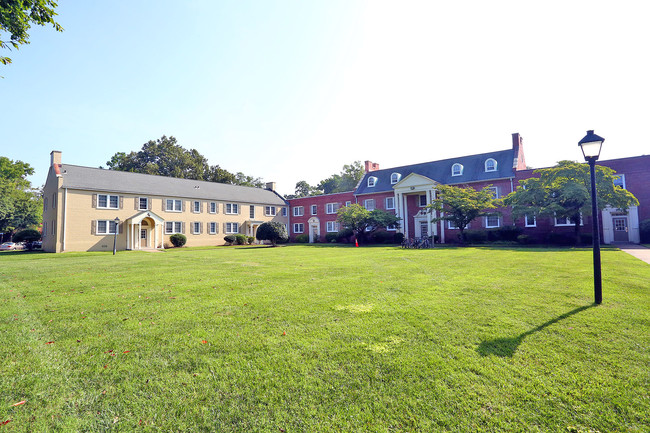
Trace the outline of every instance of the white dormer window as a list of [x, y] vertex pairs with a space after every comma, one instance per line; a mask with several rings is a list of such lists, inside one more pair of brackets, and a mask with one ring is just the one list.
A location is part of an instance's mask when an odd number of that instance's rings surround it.
[[401, 174], [399, 173], [392, 173], [391, 176], [391, 184], [395, 184], [398, 183], [401, 177]]
[[452, 165], [452, 176], [459, 176], [463, 174], [463, 165], [458, 163], [456, 163]]
[[490, 158], [485, 161], [485, 172], [489, 172], [496, 171], [497, 169], [497, 163], [495, 159], [491, 158]]
[[367, 183], [368, 187], [374, 187], [376, 183], [377, 179], [376, 177], [372, 176], [370, 178], [369, 176]]

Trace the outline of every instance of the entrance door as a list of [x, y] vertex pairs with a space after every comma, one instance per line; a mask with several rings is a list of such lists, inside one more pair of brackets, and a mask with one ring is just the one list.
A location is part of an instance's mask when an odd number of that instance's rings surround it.
[[140, 246], [145, 248], [148, 247], [147, 236], [148, 229], [141, 229], [140, 232], [140, 239], [141, 241]]
[[615, 217], [612, 218], [614, 230], [614, 242], [629, 242], [628, 230], [627, 217]]
[[421, 238], [425, 238], [429, 236], [428, 231], [428, 223], [426, 222], [420, 222], [420, 234]]

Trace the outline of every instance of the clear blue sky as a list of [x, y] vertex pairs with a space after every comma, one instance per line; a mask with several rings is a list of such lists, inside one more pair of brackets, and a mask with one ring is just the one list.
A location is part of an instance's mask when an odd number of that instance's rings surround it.
[[29, 162], [37, 171], [31, 180], [37, 186], [44, 182], [51, 149], [62, 150], [64, 163], [104, 167], [114, 152], [138, 150], [146, 141], [173, 134], [186, 149], [195, 148], [213, 164], [278, 183], [279, 192], [290, 194], [299, 179], [314, 184], [353, 161], [369, 159], [386, 167], [509, 148], [513, 131], [523, 135], [527, 164], [537, 167], [552, 165], [559, 159], [581, 159], [577, 143], [589, 128], [606, 138], [601, 158], [606, 159], [647, 154], [650, 147], [646, 130], [650, 116], [650, 62], [648, 54], [650, 4], [646, 1], [549, 1], [542, 3], [514, 1], [421, 2], [302, 1], [123, 1], [104, 2], [60, 0], [57, 20], [66, 30], [62, 33], [36, 26], [31, 29], [31, 44], [8, 53], [14, 64], [0, 67], [0, 103], [0, 155]]

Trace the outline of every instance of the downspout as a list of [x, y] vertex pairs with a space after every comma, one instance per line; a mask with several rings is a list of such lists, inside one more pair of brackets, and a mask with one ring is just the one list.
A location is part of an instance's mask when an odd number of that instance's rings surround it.
[[67, 188], [64, 188], [64, 201], [63, 214], [63, 218], [62, 231], [63, 229], [62, 238], [62, 252], [65, 252], [66, 246], [66, 233], [67, 211]]

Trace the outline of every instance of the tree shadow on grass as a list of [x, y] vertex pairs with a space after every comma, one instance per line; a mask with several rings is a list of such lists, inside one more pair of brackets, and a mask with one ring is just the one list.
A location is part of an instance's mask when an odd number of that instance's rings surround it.
[[526, 337], [547, 327], [571, 316], [585, 310], [597, 306], [595, 304], [579, 307], [546, 322], [530, 330], [515, 337], [494, 339], [481, 342], [476, 351], [482, 356], [495, 355], [499, 357], [512, 357], [523, 340]]

